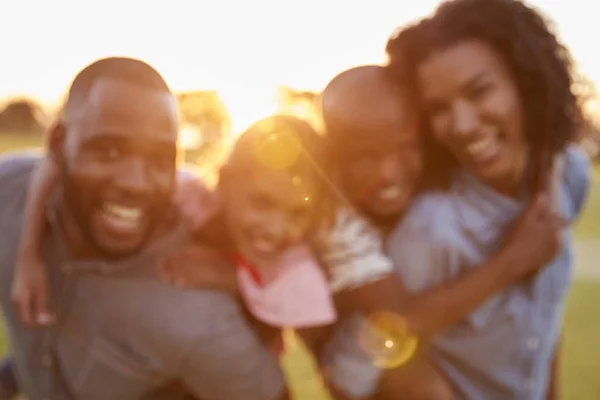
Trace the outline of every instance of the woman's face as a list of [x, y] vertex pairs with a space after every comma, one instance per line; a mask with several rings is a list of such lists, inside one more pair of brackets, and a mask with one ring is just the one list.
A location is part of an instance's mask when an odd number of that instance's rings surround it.
[[461, 165], [472, 172], [488, 185], [507, 195], [515, 195], [523, 179], [528, 153], [525, 134], [523, 109], [516, 84], [501, 56], [487, 43], [474, 39], [462, 41], [432, 54], [419, 66], [417, 77], [423, 102], [434, 138], [451, 152]]
[[263, 166], [259, 171], [247, 173], [242, 176], [233, 177], [222, 185], [222, 204], [228, 231], [234, 243], [236, 250], [244, 259], [258, 267], [272, 262], [289, 246], [305, 238], [314, 222], [315, 208], [319, 200], [317, 186], [314, 178], [311, 174], [293, 175], [286, 171], [269, 169]]

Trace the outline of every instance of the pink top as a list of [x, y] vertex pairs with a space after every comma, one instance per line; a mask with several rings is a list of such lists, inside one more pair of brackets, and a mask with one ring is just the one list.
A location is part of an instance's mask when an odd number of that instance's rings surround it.
[[[267, 324], [276, 327], [299, 328], [326, 325], [335, 322], [337, 316], [331, 295], [327, 278], [307, 245], [299, 244], [290, 247], [282, 253], [280, 258], [270, 265], [261, 266], [257, 268], [249, 265], [240, 259], [236, 260], [238, 268], [238, 282], [241, 293], [247, 307], [254, 317]], [[208, 189], [197, 176], [188, 171], [180, 170], [177, 178], [178, 186], [173, 200], [186, 220], [190, 222], [190, 229], [198, 229], [217, 208], [218, 201], [215, 194]]]

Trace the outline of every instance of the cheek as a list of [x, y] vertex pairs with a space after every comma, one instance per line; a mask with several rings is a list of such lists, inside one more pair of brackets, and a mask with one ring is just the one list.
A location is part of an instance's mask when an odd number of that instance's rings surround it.
[[452, 144], [452, 140], [451, 125], [450, 118], [445, 116], [438, 116], [430, 119], [430, 132], [434, 140], [439, 143], [444, 145], [451, 146]]
[[423, 153], [420, 149], [415, 151], [406, 157], [406, 166], [407, 174], [409, 179], [414, 182], [418, 181], [423, 173], [424, 167], [424, 157]]
[[512, 141], [519, 144], [523, 144], [526, 142], [525, 131], [526, 131], [525, 124], [524, 115], [521, 103], [518, 99], [514, 99], [510, 105], [507, 109], [505, 117], [507, 121], [507, 133]]
[[176, 178], [175, 171], [169, 172], [163, 171], [151, 173], [151, 180], [154, 192], [159, 196], [163, 198], [167, 197], [171, 197], [174, 195], [176, 187]]
[[249, 198], [243, 194], [239, 193], [240, 194], [231, 194], [224, 202], [225, 211], [229, 225], [229, 229], [233, 232], [250, 228], [258, 222], [256, 221], [260, 221], [262, 216], [259, 210], [253, 206]]

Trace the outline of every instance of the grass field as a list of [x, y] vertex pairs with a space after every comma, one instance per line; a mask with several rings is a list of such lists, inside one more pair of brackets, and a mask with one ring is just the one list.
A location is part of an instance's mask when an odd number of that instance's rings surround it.
[[[600, 281], [576, 279], [568, 301], [565, 325], [565, 334], [563, 343], [561, 363], [561, 376], [562, 398], [568, 400], [596, 400], [600, 398]], [[589, 254], [577, 254], [580, 259], [600, 256], [600, 174], [596, 173], [595, 178], [595, 183], [592, 187], [586, 208], [577, 225], [575, 233], [577, 240], [598, 240], [598, 246]], [[27, 136], [25, 137], [8, 136], [0, 138], [0, 152], [22, 149], [26, 147], [39, 145], [39, 138]], [[3, 332], [0, 328], [0, 354], [4, 354], [7, 345]], [[316, 396], [311, 396], [300, 400], [316, 400]]]

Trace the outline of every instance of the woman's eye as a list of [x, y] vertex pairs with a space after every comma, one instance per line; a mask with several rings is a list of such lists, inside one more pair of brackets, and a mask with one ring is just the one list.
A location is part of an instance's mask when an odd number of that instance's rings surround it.
[[470, 97], [474, 100], [479, 100], [486, 96], [488, 93], [491, 87], [491, 85], [487, 84], [482, 84], [475, 87], [470, 91], [469, 96]]

